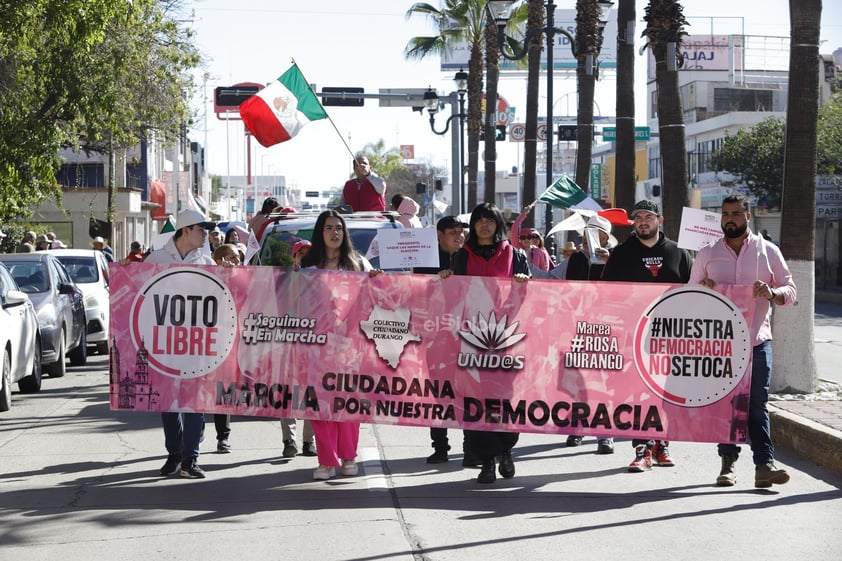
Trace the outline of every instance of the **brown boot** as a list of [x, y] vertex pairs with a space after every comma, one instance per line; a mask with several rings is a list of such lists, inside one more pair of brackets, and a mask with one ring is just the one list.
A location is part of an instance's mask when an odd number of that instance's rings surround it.
[[737, 455], [731, 454], [727, 454], [722, 456], [721, 455], [722, 465], [720, 475], [717, 477], [716, 484], [718, 486], [724, 487], [735, 486], [737, 477], [735, 464], [738, 458]]

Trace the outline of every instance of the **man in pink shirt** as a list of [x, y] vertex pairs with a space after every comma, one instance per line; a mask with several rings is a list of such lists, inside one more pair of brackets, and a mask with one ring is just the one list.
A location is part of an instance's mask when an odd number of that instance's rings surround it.
[[[777, 467], [774, 461], [774, 447], [771, 439], [770, 422], [767, 406], [772, 364], [771, 304], [790, 305], [796, 301], [796, 288], [790, 272], [778, 247], [747, 229], [751, 217], [746, 197], [732, 195], [722, 201], [721, 227], [724, 233], [723, 239], [700, 250], [692, 266], [689, 284], [700, 283], [710, 288], [718, 284], [753, 285], [753, 295], [757, 300], [750, 327], [754, 345], [748, 419], [748, 435], [755, 465], [755, 487], [764, 488], [787, 483], [790, 477], [786, 470]], [[740, 448], [733, 444], [718, 444], [718, 451], [722, 461], [721, 472], [716, 481], [717, 486], [733, 486], [736, 482], [736, 463]]]

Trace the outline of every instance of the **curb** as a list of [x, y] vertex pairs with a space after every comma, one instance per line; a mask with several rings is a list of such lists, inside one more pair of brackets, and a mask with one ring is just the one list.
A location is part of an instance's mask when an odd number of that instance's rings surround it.
[[799, 456], [834, 472], [842, 477], [842, 432], [833, 429], [800, 416], [777, 408], [770, 404], [768, 407], [770, 416], [771, 429], [773, 442], [794, 452]]

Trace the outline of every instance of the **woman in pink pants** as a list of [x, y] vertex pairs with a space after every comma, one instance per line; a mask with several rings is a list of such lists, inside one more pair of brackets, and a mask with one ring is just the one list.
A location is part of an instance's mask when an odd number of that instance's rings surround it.
[[[374, 276], [382, 272], [373, 268], [366, 258], [355, 251], [344, 220], [340, 214], [331, 209], [320, 214], [313, 229], [312, 246], [301, 262], [301, 268], [315, 267], [321, 269], [347, 271], [368, 271], [370, 276]], [[336, 475], [337, 467], [342, 475], [347, 476], [357, 475], [358, 471], [356, 460], [359, 437], [359, 423], [311, 420], [315, 437], [319, 465], [312, 475], [315, 480], [327, 480]]]

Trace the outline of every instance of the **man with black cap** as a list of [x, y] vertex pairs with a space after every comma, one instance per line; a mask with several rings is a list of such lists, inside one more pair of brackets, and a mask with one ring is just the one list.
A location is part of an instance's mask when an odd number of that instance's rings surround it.
[[[168, 452], [168, 458], [160, 470], [161, 475], [174, 475], [180, 471], [181, 476], [192, 478], [205, 478], [205, 473], [198, 465], [199, 447], [204, 427], [204, 417], [203, 413], [183, 412], [163, 412], [162, 417], [165, 439], [165, 445]], [[178, 214], [173, 236], [163, 247], [150, 253], [145, 263], [216, 265], [210, 255], [203, 250], [207, 244], [208, 232], [216, 226], [214, 222], [208, 221], [203, 214], [195, 210], [185, 210]]]
[[[612, 281], [676, 283], [685, 283], [689, 282], [692, 260], [688, 252], [678, 247], [674, 241], [670, 240], [659, 230], [664, 219], [659, 205], [655, 202], [643, 199], [635, 204], [631, 213], [633, 232], [627, 240], [615, 248], [603, 271], [602, 280]], [[653, 462], [660, 466], [669, 467], [676, 465], [669, 454], [668, 441], [657, 441], [634, 439], [631, 444], [635, 447], [635, 458], [628, 468], [629, 472], [642, 472], [651, 468]]]
[[[437, 274], [441, 271], [450, 269], [450, 257], [463, 246], [465, 241], [465, 232], [468, 225], [462, 222], [455, 216], [449, 215], [442, 218], [436, 223], [439, 254], [439, 267], [414, 268], [412, 272], [423, 274]], [[448, 462], [448, 452], [450, 448], [446, 428], [430, 427], [430, 433], [434, 453], [427, 458], [426, 462], [432, 464]], [[469, 467], [481, 465], [480, 459], [470, 453], [467, 441], [463, 439], [463, 466]]]

